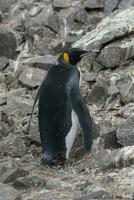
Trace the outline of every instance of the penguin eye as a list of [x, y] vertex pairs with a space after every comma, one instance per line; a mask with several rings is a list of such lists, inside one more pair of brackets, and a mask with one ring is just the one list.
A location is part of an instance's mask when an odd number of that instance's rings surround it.
[[69, 63], [69, 54], [65, 52], [63, 55], [64, 62]]

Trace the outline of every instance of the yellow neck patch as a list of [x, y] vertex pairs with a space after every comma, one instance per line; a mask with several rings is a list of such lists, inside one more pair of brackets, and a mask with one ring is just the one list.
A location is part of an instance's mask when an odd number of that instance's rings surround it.
[[69, 57], [68, 53], [65, 52], [63, 55], [64, 62], [69, 63]]

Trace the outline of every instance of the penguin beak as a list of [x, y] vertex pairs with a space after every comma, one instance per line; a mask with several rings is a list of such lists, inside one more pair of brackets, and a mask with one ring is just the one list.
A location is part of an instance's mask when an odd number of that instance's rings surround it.
[[81, 58], [87, 55], [92, 52], [96, 52], [99, 53], [100, 51], [101, 50], [97, 50], [93, 49], [95, 50], [91, 50], [84, 53], [80, 55]]

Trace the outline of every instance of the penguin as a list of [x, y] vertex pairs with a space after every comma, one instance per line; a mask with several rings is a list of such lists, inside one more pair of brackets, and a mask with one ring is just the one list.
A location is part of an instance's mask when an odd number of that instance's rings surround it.
[[43, 165], [53, 166], [54, 165], [63, 165], [68, 158], [69, 158], [69, 154], [75, 140], [77, 131], [78, 123], [79, 123], [82, 129], [83, 143], [85, 152], [90, 152], [92, 144], [92, 122], [90, 114], [82, 96], [80, 90], [80, 82], [81, 74], [79, 68], [76, 66], [83, 56], [84, 56], [89, 52], [78, 48], [72, 48], [65, 51], [59, 56], [57, 65], [52, 66], [47, 75], [45, 79], [42, 83], [37, 93], [30, 118], [28, 129], [29, 131], [32, 116], [35, 105], [39, 98], [38, 110], [39, 112], [38, 117], [39, 129], [43, 155], [42, 160]]

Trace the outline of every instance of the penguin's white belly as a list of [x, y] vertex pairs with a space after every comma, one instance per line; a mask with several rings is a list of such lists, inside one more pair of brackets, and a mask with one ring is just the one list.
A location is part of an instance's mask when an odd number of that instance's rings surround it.
[[78, 125], [78, 118], [75, 112], [72, 110], [71, 116], [72, 118], [72, 124], [71, 128], [66, 137], [66, 150], [67, 148], [66, 153], [66, 158], [68, 159], [69, 158], [69, 154], [74, 142], [76, 136]]

